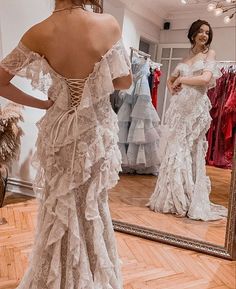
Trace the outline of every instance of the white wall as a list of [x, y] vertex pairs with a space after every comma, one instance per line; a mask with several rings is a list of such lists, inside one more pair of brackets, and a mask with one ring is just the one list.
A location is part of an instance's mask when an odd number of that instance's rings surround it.
[[124, 40], [125, 45], [127, 49], [130, 47], [139, 48], [139, 45], [140, 37], [142, 37], [154, 43], [158, 43], [159, 42], [160, 34], [160, 28], [159, 26], [154, 24], [147, 19], [144, 18], [126, 9], [125, 10], [124, 19], [122, 32]]
[[114, 16], [118, 22], [121, 28], [123, 27], [124, 15], [124, 4], [118, 1], [114, 0], [105, 0], [104, 3], [104, 13], [108, 13]]
[[160, 27], [147, 19], [133, 12], [126, 7], [124, 3], [118, 0], [104, 0], [104, 12], [112, 15], [116, 18], [119, 23], [122, 30], [122, 34], [125, 46], [128, 52], [130, 47], [139, 48], [140, 37], [144, 38], [154, 43], [158, 43], [160, 35]]
[[[217, 23], [215, 18], [207, 19], [212, 26], [213, 32], [213, 40], [211, 46], [216, 51], [217, 59], [220, 60], [231, 60], [236, 61], [236, 26], [234, 21], [233, 25], [226, 25], [221, 18], [217, 18]], [[187, 37], [187, 33], [190, 26], [192, 22], [196, 20], [195, 15], [191, 18], [185, 19], [180, 19], [170, 20], [171, 24], [171, 30], [161, 30], [160, 35], [160, 43], [163, 44], [170, 43], [168, 44], [181, 43], [189, 43]]]
[[[1, 25], [0, 29], [1, 33], [1, 41], [3, 56], [9, 53], [17, 44], [25, 31], [34, 24], [49, 16], [51, 4], [53, 3], [47, 0], [10, 0], [1, 0], [0, 5], [0, 13]], [[23, 112], [24, 119], [24, 123], [21, 125], [25, 134], [22, 138], [22, 142], [20, 158], [19, 162], [16, 162], [13, 168], [11, 177], [19, 179], [23, 181], [32, 181], [35, 173], [30, 164], [31, 150], [34, 150], [37, 134], [37, 130], [35, 124], [42, 116], [45, 112], [35, 109], [25, 108]], [[31, 94], [40, 98], [46, 98], [43, 94], [38, 91], [32, 91], [29, 81], [16, 77], [15, 77], [12, 82], [27, 93]], [[4, 99], [0, 98], [1, 105], [5, 103]]]

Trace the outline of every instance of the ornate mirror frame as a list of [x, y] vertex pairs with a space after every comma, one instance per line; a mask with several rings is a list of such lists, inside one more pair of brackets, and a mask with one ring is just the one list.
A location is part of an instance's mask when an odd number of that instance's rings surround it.
[[182, 248], [192, 250], [203, 253], [231, 260], [236, 260], [236, 144], [234, 148], [233, 168], [231, 176], [231, 181], [228, 211], [227, 225], [226, 230], [225, 242], [224, 246], [215, 245], [211, 243], [197, 240], [186, 237], [176, 235], [161, 231], [149, 229], [145, 227], [134, 225], [119, 221], [113, 220], [113, 226], [116, 231], [133, 235], [143, 238], [164, 243], [170, 245], [176, 246]]

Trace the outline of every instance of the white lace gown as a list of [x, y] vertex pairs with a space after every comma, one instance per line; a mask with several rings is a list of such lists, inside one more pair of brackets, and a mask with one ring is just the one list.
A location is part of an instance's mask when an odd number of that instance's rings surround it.
[[66, 79], [54, 71], [45, 59], [38, 54], [30, 50], [21, 43], [1, 62], [1, 66], [10, 73], [30, 79], [33, 87], [46, 93], [55, 102], [38, 124], [39, 133], [37, 143], [37, 151], [34, 158], [34, 163], [38, 169], [34, 185], [35, 192], [40, 198], [40, 203], [35, 242], [29, 268], [17, 289], [123, 289], [120, 273], [119, 262], [111, 219], [107, 201], [107, 190], [114, 186], [118, 180], [118, 173], [121, 169], [121, 155], [117, 145], [118, 139], [117, 135], [118, 131], [117, 118], [110, 105], [109, 96], [114, 90], [112, 79], [130, 74], [130, 63], [121, 39], [109, 50], [95, 66], [93, 72], [85, 79]]
[[[150, 209], [156, 212], [176, 214], [182, 216], [187, 216], [192, 219], [205, 221], [216, 220], [227, 216], [227, 209], [222, 206], [216, 205], [210, 202], [209, 197], [211, 189], [210, 179], [206, 175], [205, 158], [208, 146], [206, 139], [206, 134], [210, 126], [211, 118], [209, 111], [211, 107], [210, 101], [206, 93], [207, 89], [206, 87], [183, 85], [183, 89], [176, 95], [172, 96], [170, 104], [165, 116], [165, 124], [162, 128], [160, 149], [161, 153], [161, 164], [158, 178], [155, 189], [149, 201], [148, 205]], [[184, 63], [179, 63], [173, 73], [172, 76], [192, 76], [199, 75], [205, 70], [211, 71], [213, 75], [209, 87], [213, 87], [217, 78], [221, 75], [215, 61], [205, 61], [199, 60], [191, 66]]]

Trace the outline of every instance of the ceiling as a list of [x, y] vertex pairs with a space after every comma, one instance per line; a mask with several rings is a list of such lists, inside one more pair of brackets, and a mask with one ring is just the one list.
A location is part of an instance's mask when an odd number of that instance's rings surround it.
[[193, 13], [193, 11], [195, 11], [200, 12], [198, 11], [206, 12], [206, 8], [207, 4], [211, 0], [188, 0], [188, 4], [185, 5], [181, 3], [181, 0], [126, 0], [121, 1], [126, 3], [124, 4], [133, 10], [138, 6], [141, 6], [152, 10], [152, 12], [162, 18], [168, 18], [169, 15], [184, 13]]
[[207, 4], [210, 1], [208, 0], [189, 0], [187, 5], [182, 4], [180, 0], [140, 0], [145, 3], [147, 3], [148, 2], [151, 7], [156, 10], [160, 9], [164, 11], [166, 13], [182, 12], [182, 11], [186, 12], [193, 11], [193, 9], [205, 9]]

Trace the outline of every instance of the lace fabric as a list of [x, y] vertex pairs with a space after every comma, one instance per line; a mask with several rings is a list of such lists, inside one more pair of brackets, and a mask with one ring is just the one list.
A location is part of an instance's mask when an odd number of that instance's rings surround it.
[[[206, 175], [205, 160], [208, 144], [206, 140], [206, 133], [210, 127], [211, 119], [209, 112], [211, 106], [210, 101], [205, 93], [206, 89], [192, 86], [183, 86], [183, 89], [176, 95], [172, 96], [170, 104], [165, 116], [165, 123], [161, 130], [161, 134], [159, 151], [161, 162], [158, 178], [155, 189], [147, 205], [154, 211], [165, 213], [171, 213], [183, 216], [187, 216], [192, 219], [207, 221], [220, 219], [227, 216], [227, 208], [210, 203], [209, 196], [211, 190], [210, 179]], [[183, 63], [178, 64], [172, 75], [200, 75], [204, 69], [212, 71], [212, 84], [220, 74], [214, 62], [206, 63], [199, 61], [191, 67]]]
[[29, 50], [20, 43], [16, 49], [2, 61], [0, 65], [9, 72], [30, 79], [33, 87], [47, 93], [54, 103], [37, 125], [39, 133], [36, 145], [37, 149], [33, 159], [33, 164], [37, 169], [37, 173], [34, 183], [34, 189], [41, 202], [39, 212], [35, 243], [29, 269], [17, 289], [122, 289], [122, 284], [113, 230], [107, 202], [107, 190], [115, 185], [118, 180], [118, 173], [121, 169], [121, 156], [117, 143], [118, 139], [117, 135], [118, 131], [117, 118], [110, 105], [109, 96], [114, 90], [112, 79], [130, 74], [130, 66], [129, 59], [121, 39], [105, 54], [101, 61], [95, 64], [94, 70], [86, 80], [82, 81], [65, 79], [54, 71], [43, 57]]

